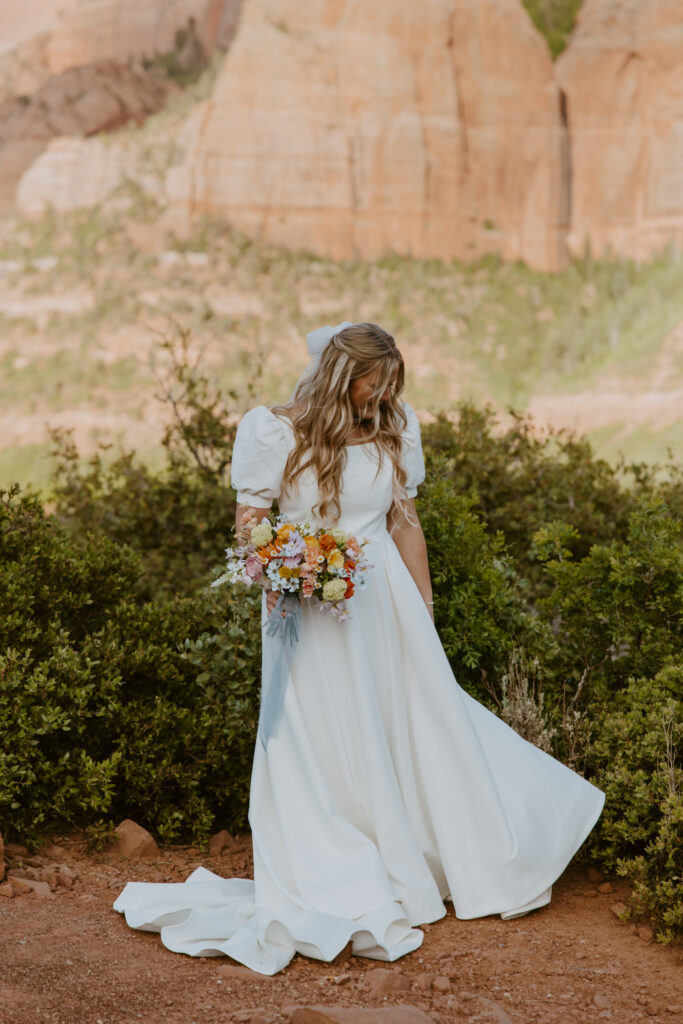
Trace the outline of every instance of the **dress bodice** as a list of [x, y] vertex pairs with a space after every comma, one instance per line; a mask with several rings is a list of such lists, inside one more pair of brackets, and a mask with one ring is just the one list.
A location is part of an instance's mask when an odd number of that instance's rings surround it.
[[[239, 504], [268, 508], [276, 498], [282, 514], [294, 521], [309, 520], [313, 527], [334, 525], [360, 536], [376, 534], [386, 529], [386, 516], [392, 503], [393, 463], [387, 452], [380, 461], [379, 447], [374, 441], [347, 445], [339, 497], [340, 505], [340, 520], [322, 519], [313, 515], [311, 510], [318, 500], [318, 485], [313, 471], [307, 468], [297, 478], [293, 486], [283, 493], [282, 478], [287, 458], [296, 441], [293, 428], [288, 419], [276, 416], [265, 406], [257, 406], [249, 411], [240, 421], [234, 446], [231, 479]], [[408, 421], [402, 436], [402, 463], [407, 473], [406, 490], [409, 497], [414, 497], [425, 474], [418, 419], [407, 402], [404, 406]]]

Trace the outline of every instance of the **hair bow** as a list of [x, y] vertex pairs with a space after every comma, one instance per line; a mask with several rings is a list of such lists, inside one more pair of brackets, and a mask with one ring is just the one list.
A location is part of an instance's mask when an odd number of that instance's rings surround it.
[[353, 326], [353, 322], [345, 321], [333, 327], [327, 324], [312, 331], [307, 334], [307, 344], [308, 350], [311, 355], [318, 355], [335, 335], [347, 327]]

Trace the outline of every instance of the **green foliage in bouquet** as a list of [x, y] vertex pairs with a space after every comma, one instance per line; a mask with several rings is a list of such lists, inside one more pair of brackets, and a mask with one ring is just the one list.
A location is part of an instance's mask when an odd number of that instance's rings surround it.
[[654, 678], [631, 678], [610, 704], [600, 709], [595, 726], [595, 735], [589, 751], [587, 765], [592, 781], [606, 792], [605, 809], [582, 851], [583, 856], [596, 858], [606, 869], [630, 878], [635, 884], [627, 917], [649, 916], [657, 925], [659, 942], [672, 942], [683, 929], [683, 769], [680, 764], [680, 749], [683, 738], [683, 665], [671, 659]]

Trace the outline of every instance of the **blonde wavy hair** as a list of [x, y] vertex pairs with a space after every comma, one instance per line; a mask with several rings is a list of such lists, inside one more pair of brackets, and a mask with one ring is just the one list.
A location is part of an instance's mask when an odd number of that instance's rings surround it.
[[[347, 458], [346, 443], [351, 430], [358, 426], [360, 417], [352, 403], [349, 392], [351, 383], [374, 370], [378, 371], [375, 385], [364, 407], [365, 418], [372, 421], [365, 437], [366, 444], [374, 439], [379, 456], [378, 473], [386, 456], [393, 463], [392, 494], [397, 515], [393, 518], [392, 531], [401, 523], [415, 524], [405, 489], [406, 473], [400, 459], [402, 446], [401, 435], [407, 424], [407, 417], [399, 397], [404, 389], [405, 375], [403, 359], [393, 337], [377, 324], [362, 322], [340, 330], [323, 349], [315, 373], [300, 383], [289, 402], [270, 408], [274, 415], [287, 417], [293, 425], [296, 441], [285, 466], [282, 487], [285, 493], [301, 473], [310, 467], [316, 475], [320, 499], [311, 511], [336, 522], [340, 515], [339, 494], [342, 474]], [[398, 372], [388, 400], [381, 402], [380, 397], [388, 386], [397, 366]]]

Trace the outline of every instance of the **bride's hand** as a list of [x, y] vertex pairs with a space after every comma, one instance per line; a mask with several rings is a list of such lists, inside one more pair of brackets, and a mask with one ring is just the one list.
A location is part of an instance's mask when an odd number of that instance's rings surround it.
[[[268, 613], [269, 617], [272, 612], [281, 594], [277, 591], [268, 590], [266, 593], [266, 601]], [[284, 616], [286, 612], [282, 611], [282, 615]]]

